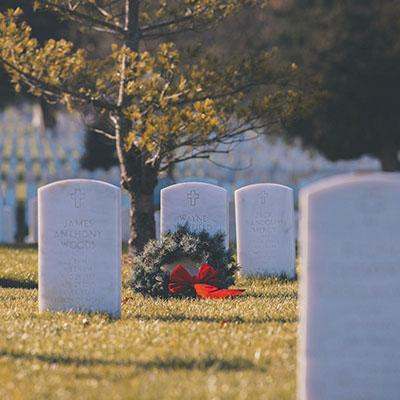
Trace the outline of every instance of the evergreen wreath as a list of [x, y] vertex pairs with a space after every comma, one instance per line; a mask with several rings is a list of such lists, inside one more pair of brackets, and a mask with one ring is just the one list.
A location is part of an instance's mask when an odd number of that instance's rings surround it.
[[[225, 249], [224, 236], [223, 232], [212, 235], [204, 230], [198, 233], [190, 231], [187, 224], [183, 226], [179, 226], [176, 232], [168, 232], [162, 235], [161, 240], [152, 240], [148, 242], [142, 253], [134, 258], [132, 274], [129, 283], [131, 289], [146, 296], [165, 298], [173, 296], [168, 289], [168, 285], [170, 273], [165, 266], [175, 263], [184, 258], [188, 258], [193, 260], [197, 263], [206, 263], [212, 266], [218, 273], [218, 281], [219, 287], [223, 289], [227, 288], [234, 283], [234, 276], [239, 268], [238, 264], [234, 261], [231, 251]], [[183, 295], [186, 297], [195, 297], [197, 293], [191, 288], [189, 288]]]

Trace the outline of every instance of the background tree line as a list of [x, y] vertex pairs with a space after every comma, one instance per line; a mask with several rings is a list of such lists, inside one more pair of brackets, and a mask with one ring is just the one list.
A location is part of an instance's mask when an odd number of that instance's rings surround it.
[[[271, 7], [263, 9], [246, 9], [228, 19], [216, 27], [203, 33], [201, 38], [213, 53], [229, 55], [239, 51], [261, 51], [276, 46], [287, 59], [296, 62], [303, 76], [302, 89], [308, 94], [296, 118], [284, 121], [285, 130], [281, 131], [288, 140], [300, 137], [304, 146], [316, 148], [331, 160], [353, 158], [368, 154], [380, 159], [384, 170], [400, 170], [398, 154], [400, 148], [399, 121], [397, 109], [397, 101], [400, 85], [399, 71], [400, 65], [399, 35], [400, 5], [396, 0], [375, 1], [371, 0], [295, 0], [286, 1], [274, 1]], [[18, 5], [23, 6], [26, 16], [38, 38], [43, 41], [51, 36], [65, 36], [77, 40], [76, 32], [67, 22], [62, 20], [55, 14], [33, 12], [31, 0], [4, 0], [0, 6], [0, 11]], [[88, 134], [86, 140], [87, 151], [83, 159], [83, 165], [90, 169], [101, 166], [106, 168], [117, 163], [112, 146], [102, 137]], [[0, 69], [1, 84], [0, 89], [0, 106], [18, 100], [4, 71]], [[98, 51], [108, 42], [94, 34], [90, 39], [93, 51]], [[180, 45], [190, 45], [194, 40], [190, 34], [180, 40]], [[52, 123], [51, 108], [48, 120], [48, 124]]]

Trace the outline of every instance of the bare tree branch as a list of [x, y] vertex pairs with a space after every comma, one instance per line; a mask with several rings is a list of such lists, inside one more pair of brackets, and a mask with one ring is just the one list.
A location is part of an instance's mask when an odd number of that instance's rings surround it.
[[114, 141], [116, 140], [116, 136], [97, 128], [89, 127], [89, 129], [95, 133], [102, 134], [100, 135], [104, 136], [109, 139]]
[[208, 99], [212, 100], [216, 100], [230, 96], [233, 96], [240, 93], [243, 93], [255, 87], [258, 87], [268, 85], [271, 83], [269, 80], [264, 80], [257, 82], [250, 82], [237, 87], [229, 91], [223, 93], [211, 94], [206, 94], [202, 96], [196, 97], [192, 99], [188, 99], [177, 102], [177, 105], [183, 105], [192, 104], [199, 101], [203, 101]]
[[141, 29], [141, 33], [146, 32], [158, 29], [167, 27], [172, 25], [176, 25], [184, 22], [193, 21], [193, 16], [183, 16], [181, 17], [177, 17], [164, 21], [157, 23], [144, 26]]
[[194, 32], [194, 31], [198, 32], [199, 30], [193, 27], [186, 27], [188, 28], [184, 28], [177, 30], [165, 32], [152, 33], [144, 34], [141, 35], [141, 38], [145, 40], [156, 40], [160, 38], [165, 38], [189, 32]]
[[[263, 121], [255, 120], [251, 122], [249, 121], [240, 124], [235, 127], [235, 129], [229, 130], [222, 136], [212, 137], [207, 141], [204, 141], [204, 138], [197, 140], [191, 136], [186, 138], [186, 140], [177, 144], [160, 154], [161, 163], [160, 171], [164, 171], [174, 164], [192, 159], [201, 158], [205, 158], [210, 159], [210, 154], [227, 154], [232, 150], [229, 146], [249, 141], [254, 140], [258, 137], [257, 131], [273, 125], [277, 123], [277, 121]], [[180, 149], [188, 148], [188, 150], [171, 158], [167, 157], [172, 151], [176, 153]], [[203, 145], [198, 151], [193, 153], [192, 146], [197, 147], [200, 143]], [[243, 137], [244, 134], [249, 132], [254, 132], [254, 136], [249, 138]], [[221, 146], [228, 146], [226, 149], [221, 149]]]
[[68, 15], [71, 19], [81, 23], [89, 24], [95, 29], [104, 32], [118, 34], [124, 36], [126, 35], [126, 31], [118, 24], [112, 23], [96, 18], [84, 13], [79, 12], [76, 8], [71, 8], [60, 5], [47, 0], [42, 0], [42, 3], [49, 8], [56, 10], [62, 14]]

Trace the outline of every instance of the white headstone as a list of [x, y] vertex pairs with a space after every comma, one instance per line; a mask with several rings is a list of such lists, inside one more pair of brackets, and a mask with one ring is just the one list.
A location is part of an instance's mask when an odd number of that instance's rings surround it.
[[156, 239], [160, 239], [160, 211], [156, 210], [154, 215], [155, 221], [155, 231]]
[[45, 123], [43, 111], [43, 109], [41, 105], [37, 103], [36, 103], [32, 105], [32, 126], [36, 129], [37, 129], [42, 133], [44, 133], [46, 128]]
[[38, 243], [38, 201], [36, 196], [28, 201], [28, 237], [27, 242], [30, 243]]
[[377, 173], [369, 175], [350, 174], [327, 179], [302, 190], [300, 199], [301, 275], [300, 302], [299, 386], [299, 400], [398, 400], [400, 396], [399, 382], [400, 378], [400, 320], [399, 316], [400, 302], [400, 174]]
[[125, 206], [123, 206], [121, 215], [122, 221], [122, 240], [124, 243], [128, 243], [130, 235], [130, 208]]
[[235, 192], [237, 245], [238, 262], [241, 267], [241, 274], [246, 275], [284, 275], [291, 278], [295, 277], [295, 238], [293, 190], [285, 186], [276, 184], [253, 184], [240, 189]]
[[212, 234], [219, 232], [224, 233], [227, 248], [229, 244], [229, 229], [228, 198], [227, 191], [220, 187], [211, 184], [196, 182], [189, 182], [172, 185], [161, 190], [161, 234], [170, 231], [176, 231], [178, 226], [188, 224], [190, 229], [197, 232], [204, 230]]
[[58, 182], [39, 188], [39, 307], [41, 311], [75, 311], [107, 313], [115, 317], [120, 316], [121, 276], [121, 205], [120, 189], [104, 182], [77, 179]]
[[3, 211], [4, 233], [3, 238], [3, 242], [8, 244], [15, 243], [16, 229], [17, 229], [14, 210], [9, 206], [4, 206]]

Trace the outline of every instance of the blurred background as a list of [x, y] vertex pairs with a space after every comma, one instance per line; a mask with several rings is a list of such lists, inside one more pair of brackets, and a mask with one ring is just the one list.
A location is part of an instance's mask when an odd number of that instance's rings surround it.
[[[212, 160], [194, 160], [181, 163], [161, 177], [154, 198], [155, 206], [159, 207], [159, 192], [161, 188], [177, 182], [193, 180], [217, 184], [229, 190], [232, 202], [234, 190], [251, 183], [272, 182], [284, 184], [293, 188], [297, 199], [298, 190], [310, 183], [327, 176], [352, 171], [400, 170], [400, 119], [398, 95], [400, 91], [400, 5], [398, 0], [351, 0], [274, 0], [268, 8], [246, 10], [228, 19], [214, 29], [204, 32], [200, 38], [210, 51], [228, 58], [244, 52], [250, 53], [276, 48], [280, 59], [293, 63], [299, 77], [297, 84], [304, 93], [304, 105], [296, 118], [284, 122], [282, 130], [271, 132], [267, 131], [251, 140], [237, 145], [229, 155], [213, 156]], [[104, 137], [92, 134], [86, 125], [101, 127], [104, 121], [89, 118], [83, 121], [81, 115], [68, 113], [65, 109], [39, 101], [23, 92], [15, 94], [7, 76], [0, 68], [0, 189], [5, 206], [6, 224], [12, 224], [11, 234], [4, 240], [10, 242], [36, 242], [35, 197], [38, 187], [60, 179], [77, 178], [97, 179], [119, 185], [119, 171], [113, 145]], [[0, 11], [19, 5], [24, 8], [25, 16], [38, 38], [43, 41], [51, 37], [69, 37], [80, 43], [76, 29], [46, 13], [33, 13], [30, 1], [1, 0]], [[106, 36], [86, 37], [86, 45], [97, 57], [108, 50], [111, 44]], [[192, 42], [189, 34], [178, 45], [188, 47]], [[231, 204], [231, 237], [234, 237], [234, 212]], [[124, 208], [128, 208], [128, 198], [124, 196]]]

